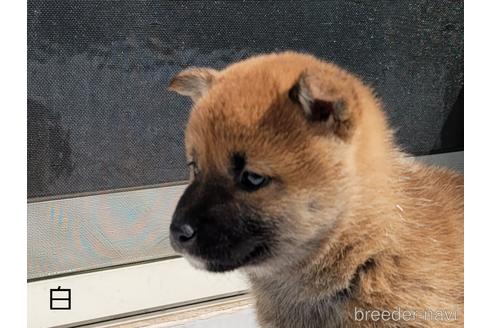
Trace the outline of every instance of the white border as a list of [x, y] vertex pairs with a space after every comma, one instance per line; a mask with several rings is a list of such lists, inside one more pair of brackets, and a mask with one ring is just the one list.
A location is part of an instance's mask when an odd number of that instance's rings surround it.
[[490, 205], [492, 178], [490, 151], [492, 113], [491, 109], [491, 86], [490, 79], [492, 75], [491, 55], [492, 47], [489, 41], [492, 28], [491, 14], [492, 10], [492, 3], [488, 1], [468, 1], [465, 5], [464, 17], [465, 23], [465, 97], [465, 147], [467, 151], [467, 172], [465, 179], [465, 327], [485, 327], [490, 326], [490, 299], [492, 292], [492, 287], [490, 283], [490, 258], [492, 223]]

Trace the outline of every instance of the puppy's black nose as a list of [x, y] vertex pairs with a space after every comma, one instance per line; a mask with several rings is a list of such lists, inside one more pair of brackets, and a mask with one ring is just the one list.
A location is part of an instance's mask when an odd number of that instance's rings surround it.
[[177, 225], [173, 224], [171, 224], [171, 233], [174, 240], [178, 245], [185, 248], [190, 246], [193, 242], [195, 240], [196, 234], [196, 230], [192, 226], [188, 224]]

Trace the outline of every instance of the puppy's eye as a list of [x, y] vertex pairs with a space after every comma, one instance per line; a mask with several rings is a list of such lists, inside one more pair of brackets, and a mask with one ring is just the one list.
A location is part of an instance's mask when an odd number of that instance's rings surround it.
[[268, 178], [252, 172], [246, 171], [244, 171], [241, 176], [240, 182], [243, 188], [247, 190], [248, 191], [254, 191], [266, 185], [269, 180]]

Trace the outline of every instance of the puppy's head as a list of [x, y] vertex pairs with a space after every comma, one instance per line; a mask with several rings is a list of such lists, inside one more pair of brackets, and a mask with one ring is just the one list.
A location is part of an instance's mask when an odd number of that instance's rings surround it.
[[[372, 94], [356, 78], [332, 64], [320, 61], [311, 56], [292, 53], [283, 53], [255, 57], [232, 65], [222, 71], [203, 68], [190, 68], [180, 73], [171, 81], [170, 89], [193, 99], [194, 104], [186, 131], [186, 148], [191, 174], [190, 184], [179, 201], [170, 227], [172, 244], [175, 250], [185, 255], [191, 263], [211, 271], [227, 271], [240, 267], [266, 270], [302, 259], [329, 237], [340, 215], [346, 208], [354, 184], [353, 173], [354, 140], [360, 139], [360, 122], [364, 105], [372, 101]], [[378, 107], [373, 102], [369, 107]]]

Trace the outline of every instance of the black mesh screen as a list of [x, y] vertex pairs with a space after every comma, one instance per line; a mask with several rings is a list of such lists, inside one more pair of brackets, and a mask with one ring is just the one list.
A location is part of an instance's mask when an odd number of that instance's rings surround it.
[[183, 132], [190, 105], [187, 99], [166, 91], [167, 82], [179, 70], [192, 65], [219, 68], [253, 54], [290, 49], [305, 51], [335, 62], [357, 74], [373, 87], [382, 98], [402, 148], [416, 155], [463, 149], [463, 1], [408, 1], [386, 2], [364, 1], [167, 1], [58, 1], [28, 0], [28, 197], [35, 197], [96, 191], [184, 180], [187, 176], [183, 143]]

